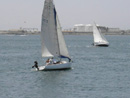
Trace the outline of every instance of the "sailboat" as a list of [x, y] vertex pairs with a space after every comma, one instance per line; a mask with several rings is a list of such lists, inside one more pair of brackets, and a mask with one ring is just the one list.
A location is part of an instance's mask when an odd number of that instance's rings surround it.
[[[44, 7], [42, 17], [41, 30], [41, 34], [42, 50], [42, 57], [44, 58], [48, 58], [48, 62], [47, 60], [45, 63], [45, 65], [39, 67], [39, 70], [55, 70], [66, 69], [70, 69], [71, 67], [71, 59], [69, 55], [68, 49], [67, 49], [63, 34], [62, 33], [61, 27], [60, 24], [58, 17], [53, 0], [45, 0], [44, 3]], [[54, 58], [56, 62], [54, 64]], [[49, 60], [51, 60], [51, 64], [49, 61]]]
[[96, 46], [101, 46], [108, 47], [109, 46], [109, 42], [108, 42], [101, 32], [101, 31], [96, 25], [96, 23], [94, 23], [93, 26], [93, 33], [94, 41], [93, 45]]

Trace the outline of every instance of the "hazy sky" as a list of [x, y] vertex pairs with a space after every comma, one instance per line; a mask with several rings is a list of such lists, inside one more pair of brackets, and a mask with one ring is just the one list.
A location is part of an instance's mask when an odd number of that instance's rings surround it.
[[[92, 24], [94, 20], [97, 24], [109, 27], [118, 27], [122, 29], [130, 29], [130, 0], [55, 0], [54, 3], [55, 3], [58, 14], [60, 21], [61, 24], [63, 28], [71, 28], [75, 25], [73, 24]], [[0, 0], [0, 30], [9, 29], [18, 29], [21, 27], [26, 28], [39, 28], [40, 31], [41, 25], [41, 18], [44, 2], [44, 0]]]

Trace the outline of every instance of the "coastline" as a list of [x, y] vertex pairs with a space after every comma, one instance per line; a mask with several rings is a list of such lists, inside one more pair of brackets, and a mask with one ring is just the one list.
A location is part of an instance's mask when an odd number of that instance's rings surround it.
[[[24, 31], [20, 30], [16, 31], [2, 30], [0, 30], [0, 35], [40, 35], [40, 31], [34, 32], [28, 31]], [[67, 31], [62, 31], [64, 35], [92, 35], [93, 32], [81, 32]], [[130, 35], [130, 32], [126, 32], [122, 31], [124, 32], [102, 32], [103, 34], [108, 35]]]

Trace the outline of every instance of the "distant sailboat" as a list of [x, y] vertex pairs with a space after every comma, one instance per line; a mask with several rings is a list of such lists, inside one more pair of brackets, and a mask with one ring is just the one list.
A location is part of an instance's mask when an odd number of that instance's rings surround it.
[[[53, 0], [45, 0], [44, 4], [44, 8], [42, 18], [41, 33], [42, 49], [42, 57], [47, 58], [48, 58], [48, 60], [44, 66], [40, 66], [39, 69], [40, 70], [52, 70], [67, 69], [71, 68], [71, 59], [68, 52], [63, 35], [61, 29], [60, 23], [58, 17]], [[58, 61], [55, 62], [53, 61], [54, 59]], [[64, 59], [67, 58], [67, 60]]]
[[93, 33], [94, 41], [93, 45], [96, 46], [103, 46], [108, 47], [109, 45], [109, 43], [106, 39], [101, 32], [101, 30], [97, 28], [96, 24], [94, 22], [93, 27]]

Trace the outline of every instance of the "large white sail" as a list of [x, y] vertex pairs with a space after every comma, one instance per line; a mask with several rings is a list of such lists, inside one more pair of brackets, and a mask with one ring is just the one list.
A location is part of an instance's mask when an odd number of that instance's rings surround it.
[[42, 44], [42, 57], [46, 57], [57, 56], [55, 57], [60, 56], [62, 56], [69, 57], [68, 50], [67, 50], [63, 35], [62, 34], [61, 28], [58, 17], [56, 11], [55, 7], [53, 3], [53, 0], [45, 0], [43, 13], [42, 18], [41, 36]]
[[97, 27], [95, 23], [93, 25], [93, 30], [94, 42], [98, 43], [99, 42], [108, 43], [108, 41], [106, 39]]
[[59, 44], [60, 55], [62, 56], [69, 57], [68, 49], [67, 48], [65, 43], [64, 36], [63, 36], [60, 24], [58, 17], [57, 15], [56, 19], [57, 17], [57, 31]]

